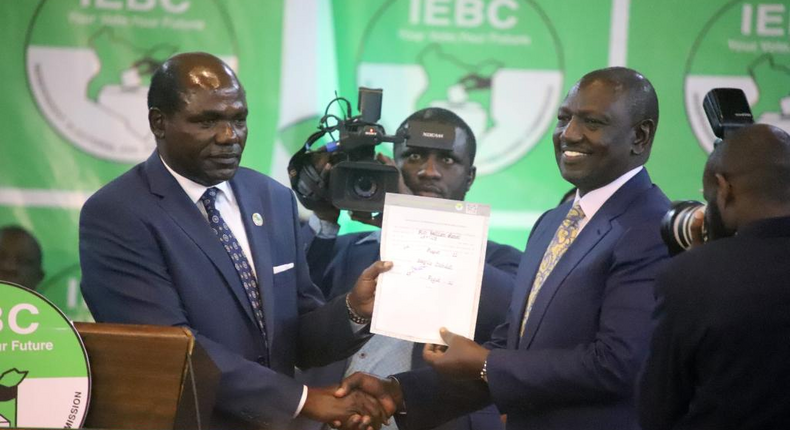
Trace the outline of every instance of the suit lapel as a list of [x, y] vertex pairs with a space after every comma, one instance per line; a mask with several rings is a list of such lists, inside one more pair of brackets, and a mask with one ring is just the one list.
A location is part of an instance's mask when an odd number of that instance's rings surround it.
[[[612, 221], [625, 211], [636, 197], [651, 187], [651, 182], [646, 170], [642, 170], [617, 190], [604, 204], [590, 220], [576, 239], [559, 261], [544, 282], [534, 304], [525, 329], [524, 335], [517, 346], [521, 349], [525, 349], [529, 347], [552, 300], [565, 279], [584, 257], [590, 253], [601, 240], [612, 229]], [[533, 280], [540, 261], [554, 234], [569, 208], [570, 203], [566, 203], [559, 211], [559, 219], [554, 218], [548, 233], [548, 241], [541, 241], [540, 253], [537, 264], [530, 268]], [[527, 294], [521, 302], [520, 316], [516, 325], [520, 328]], [[527, 290], [531, 289], [531, 282]], [[516, 331], [515, 338], [519, 337]]]
[[146, 161], [145, 170], [149, 181], [151, 192], [160, 197], [159, 204], [162, 208], [171, 218], [196, 244], [204, 253], [220, 273], [251, 321], [255, 321], [251, 306], [235, 269], [226, 251], [195, 204], [190, 199], [175, 179], [166, 169], [159, 157], [157, 151]]
[[[264, 206], [263, 202], [259, 196], [265, 195], [266, 190], [258, 190], [257, 193], [253, 192], [241, 181], [237, 179], [238, 174], [230, 182], [239, 206], [243, 224], [249, 241], [252, 257], [248, 256], [254, 263], [261, 296], [270, 351], [275, 340], [274, 335], [274, 312], [273, 264], [271, 257], [271, 242], [269, 229], [273, 227], [270, 222], [273, 218], [271, 211], [271, 205]], [[263, 223], [260, 227], [254, 224], [253, 215], [257, 213], [263, 217]]]
[[555, 231], [562, 221], [565, 215], [570, 208], [569, 202], [548, 213], [541, 222], [540, 229], [535, 231], [534, 235], [529, 240], [528, 249], [540, 250], [540, 252], [525, 252], [520, 263], [515, 286], [525, 286], [525, 288], [515, 288], [509, 317], [508, 348], [515, 348], [518, 342], [521, 322], [528, 297], [542, 258], [552, 239]]
[[588, 223], [573, 243], [559, 261], [544, 282], [536, 298], [524, 332], [524, 336], [519, 345], [519, 349], [526, 349], [533, 339], [551, 301], [564, 280], [579, 263], [611, 229], [611, 224], [609, 218], [601, 215], [600, 210]]

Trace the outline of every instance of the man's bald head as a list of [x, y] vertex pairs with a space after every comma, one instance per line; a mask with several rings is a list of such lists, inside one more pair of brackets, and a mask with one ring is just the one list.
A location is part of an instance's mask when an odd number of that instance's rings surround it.
[[183, 106], [183, 93], [192, 90], [202, 89], [209, 90], [219, 90], [225, 88], [237, 88], [244, 91], [232, 69], [219, 58], [210, 54], [201, 52], [194, 52], [174, 55], [167, 60], [156, 70], [152, 76], [148, 94], [148, 109], [156, 108], [165, 114], [172, 114]]
[[646, 78], [634, 70], [620, 67], [613, 67], [590, 72], [571, 88], [558, 109], [557, 122], [553, 135], [555, 157], [562, 177], [577, 187], [581, 195], [606, 185], [630, 171], [645, 164], [649, 158], [658, 120], [658, 103], [653, 87]]
[[212, 186], [231, 179], [237, 171], [248, 134], [247, 123], [248, 109], [244, 90], [232, 69], [220, 59], [207, 53], [184, 53], [169, 58], [153, 75], [148, 98], [149, 108], [148, 112], [149, 126], [156, 140], [158, 153], [167, 166], [182, 176], [204, 186]]
[[714, 150], [707, 162], [703, 178], [704, 195], [708, 205], [705, 216], [709, 236], [714, 239], [733, 235], [743, 226], [752, 222], [770, 218], [790, 216], [790, 135], [778, 128], [763, 123], [745, 127], [728, 136]]
[[593, 71], [584, 76], [576, 85], [581, 88], [594, 82], [605, 82], [618, 93], [625, 95], [629, 110], [632, 114], [633, 122], [636, 123], [645, 120], [652, 120], [657, 128], [659, 116], [659, 110], [658, 99], [654, 87], [648, 79], [635, 70], [623, 67], [610, 67]]
[[782, 205], [790, 208], [790, 135], [777, 127], [765, 124], [756, 124], [741, 128], [726, 138], [715, 149], [707, 162], [705, 174], [710, 182], [717, 173], [736, 185], [735, 190], [738, 194], [748, 195], [750, 199], [771, 205]]

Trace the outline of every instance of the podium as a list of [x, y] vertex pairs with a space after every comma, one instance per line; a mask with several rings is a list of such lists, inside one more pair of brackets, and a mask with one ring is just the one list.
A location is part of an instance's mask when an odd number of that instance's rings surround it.
[[84, 428], [141, 430], [188, 429], [209, 428], [220, 372], [189, 330], [179, 327], [92, 323], [73, 323], [83, 340], [90, 361], [92, 394]]

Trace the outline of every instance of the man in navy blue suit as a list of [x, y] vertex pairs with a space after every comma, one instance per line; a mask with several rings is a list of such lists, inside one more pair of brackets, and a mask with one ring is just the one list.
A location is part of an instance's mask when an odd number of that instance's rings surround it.
[[651, 181], [643, 165], [648, 160], [658, 121], [658, 101], [652, 85], [640, 74], [627, 68], [609, 68], [590, 72], [572, 87], [558, 111], [558, 121], [553, 136], [555, 155], [561, 176], [578, 188], [576, 198], [544, 214], [535, 225], [519, 268], [515, 290], [505, 323], [497, 328], [490, 342], [484, 346], [449, 332], [441, 332], [449, 347], [427, 346], [423, 356], [433, 368], [395, 375], [395, 379], [380, 380], [358, 373], [345, 380], [337, 395], [342, 396], [357, 387], [379, 397], [390, 412], [399, 409], [398, 423], [409, 429], [427, 428], [492, 402], [506, 415], [508, 429], [638, 429], [634, 397], [637, 374], [647, 352], [654, 301], [653, 289], [656, 272], [669, 255], [659, 233], [660, 220], [669, 207], [669, 201]]
[[294, 368], [325, 364], [348, 356], [370, 336], [364, 325], [371, 316], [376, 275], [390, 266], [379, 261], [366, 269], [349, 293], [324, 305], [320, 292], [311, 282], [301, 242], [295, 201], [291, 191], [266, 176], [238, 166], [247, 138], [247, 107], [245, 93], [234, 72], [218, 58], [204, 53], [188, 53], [171, 57], [153, 75], [149, 93], [149, 123], [158, 147], [150, 157], [101, 189], [85, 203], [80, 220], [80, 250], [83, 294], [97, 322], [139, 323], [188, 327], [221, 371], [217, 401], [209, 428], [284, 428], [298, 414], [322, 421], [343, 419], [353, 414], [367, 415], [363, 421], [383, 419], [381, 407], [369, 396], [359, 396], [348, 401], [338, 401], [329, 388], [309, 388], [293, 380]]
[[[405, 141], [394, 145], [394, 161], [380, 154], [379, 159], [398, 168], [402, 179], [399, 193], [463, 201], [474, 181], [476, 172], [474, 164], [476, 143], [473, 131], [460, 117], [447, 109], [432, 107], [413, 113], [400, 126], [399, 133], [407, 131], [410, 120], [455, 128], [455, 139], [451, 150], [410, 146]], [[379, 259], [380, 231], [348, 234], [337, 237], [339, 211], [328, 208], [316, 212], [309, 222], [310, 228], [304, 236], [308, 238], [308, 260], [313, 278], [329, 299], [346, 294], [352, 282], [373, 262]], [[422, 356], [422, 345], [383, 336], [375, 336], [351, 358], [305, 372], [305, 380], [320, 386], [339, 383], [345, 375], [358, 371], [384, 376], [426, 366]], [[483, 343], [489, 340], [495, 327], [504, 322], [507, 308], [511, 299], [514, 279], [522, 253], [512, 247], [488, 241], [475, 338], [476, 342]], [[496, 407], [490, 407], [441, 426], [443, 430], [458, 429], [494, 430], [504, 427]], [[388, 428], [396, 428], [394, 423]]]

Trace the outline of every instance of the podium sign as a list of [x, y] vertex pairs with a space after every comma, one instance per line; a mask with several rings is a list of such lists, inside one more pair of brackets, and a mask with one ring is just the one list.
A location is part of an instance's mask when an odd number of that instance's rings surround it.
[[69, 319], [42, 295], [15, 284], [0, 282], [0, 427], [78, 428], [83, 425], [90, 399], [90, 372], [87, 355], [81, 339]]

